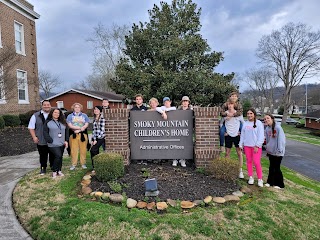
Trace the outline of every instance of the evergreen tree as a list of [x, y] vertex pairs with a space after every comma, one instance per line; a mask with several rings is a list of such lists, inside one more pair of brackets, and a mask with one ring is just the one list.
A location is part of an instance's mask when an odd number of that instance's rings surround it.
[[145, 23], [134, 24], [130, 32], [125, 41], [126, 47], [124, 51], [126, 57], [121, 59], [116, 68], [116, 77], [110, 83], [110, 87], [129, 98], [131, 98], [138, 93], [142, 93], [147, 100], [152, 97], [156, 97], [161, 101], [164, 96], [169, 96], [177, 106], [183, 95], [188, 95], [191, 99], [193, 103], [204, 106], [218, 104], [222, 103], [226, 95], [236, 88], [230, 82], [234, 75], [233, 73], [226, 75], [214, 73], [214, 68], [224, 59], [221, 52], [212, 52], [206, 41], [199, 32], [201, 27], [200, 20], [201, 9], [197, 9], [197, 5], [190, 0], [173, 0], [172, 5], [161, 1], [160, 6], [154, 5], [153, 9], [148, 11], [150, 20], [149, 22]]

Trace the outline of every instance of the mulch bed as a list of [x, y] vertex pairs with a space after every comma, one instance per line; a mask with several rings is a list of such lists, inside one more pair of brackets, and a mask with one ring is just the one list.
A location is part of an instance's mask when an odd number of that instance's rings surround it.
[[34, 151], [37, 151], [36, 144], [33, 143], [31, 136], [27, 127], [17, 127], [13, 128], [7, 127], [7, 128], [0, 130], [0, 157], [5, 156], [11, 156], [18, 155]]
[[[236, 182], [232, 182], [216, 179], [209, 175], [200, 172], [191, 167], [182, 168], [182, 167], [171, 167], [171, 161], [162, 163], [148, 163], [147, 165], [143, 165], [134, 163], [125, 167], [125, 175], [117, 180], [123, 187], [122, 191], [126, 193], [126, 196], [138, 200], [145, 200], [145, 192], [144, 181], [147, 179], [143, 176], [143, 172], [149, 172], [149, 178], [155, 178], [157, 181], [159, 193], [158, 197], [148, 197], [148, 201], [152, 201], [161, 200], [165, 201], [168, 199], [183, 200], [187, 200], [191, 201], [204, 199], [207, 195], [214, 196], [218, 196], [222, 197], [240, 189]], [[89, 186], [94, 191], [98, 191], [114, 193], [113, 191], [107, 183], [101, 182], [94, 176]]]

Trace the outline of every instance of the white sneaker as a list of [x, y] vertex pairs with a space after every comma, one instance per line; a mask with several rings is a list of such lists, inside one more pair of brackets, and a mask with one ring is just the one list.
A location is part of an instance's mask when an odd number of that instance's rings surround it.
[[52, 177], [54, 180], [57, 176], [57, 173], [55, 172], [52, 173]]
[[59, 170], [58, 175], [62, 177], [64, 176], [64, 175], [61, 170], [60, 172]]
[[70, 168], [71, 171], [75, 170], [75, 166], [72, 165]]
[[176, 167], [178, 163], [178, 161], [177, 160], [173, 160], [172, 166]]
[[87, 169], [87, 167], [84, 163], [84, 165], [82, 165], [82, 169]]
[[267, 183], [266, 182], [265, 187], [270, 187], [270, 185], [271, 184]]
[[263, 180], [262, 179], [258, 179], [258, 185], [259, 187], [263, 187]]
[[186, 167], [186, 164], [184, 159], [182, 159], [179, 161], [182, 167]]
[[244, 175], [242, 171], [239, 173], [239, 178], [242, 179], [244, 178]]
[[254, 178], [251, 176], [250, 175], [248, 182], [249, 185], [253, 185], [254, 183]]
[[278, 186], [274, 186], [275, 189], [282, 189]]

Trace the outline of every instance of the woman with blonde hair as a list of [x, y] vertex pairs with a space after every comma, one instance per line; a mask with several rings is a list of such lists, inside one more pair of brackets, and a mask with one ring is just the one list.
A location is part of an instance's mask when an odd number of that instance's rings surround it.
[[86, 157], [88, 138], [87, 128], [90, 120], [86, 114], [81, 112], [84, 107], [79, 103], [74, 103], [70, 108], [74, 111], [67, 116], [67, 123], [70, 130], [70, 135], [69, 142], [71, 153], [71, 157], [72, 165], [69, 170], [75, 170], [78, 160], [78, 156], [80, 151], [80, 163], [83, 169], [86, 169]]

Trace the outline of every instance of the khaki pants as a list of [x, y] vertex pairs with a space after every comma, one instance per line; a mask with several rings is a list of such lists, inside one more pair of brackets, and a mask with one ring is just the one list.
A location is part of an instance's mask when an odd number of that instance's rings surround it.
[[81, 135], [79, 132], [77, 135], [76, 133], [76, 138], [73, 138], [72, 135], [70, 136], [69, 141], [71, 153], [71, 161], [73, 166], [76, 166], [78, 161], [78, 155], [80, 149], [80, 163], [81, 165], [85, 165], [86, 163], [87, 143], [88, 139], [86, 134], [84, 134], [85, 140], [84, 142], [81, 142]]

